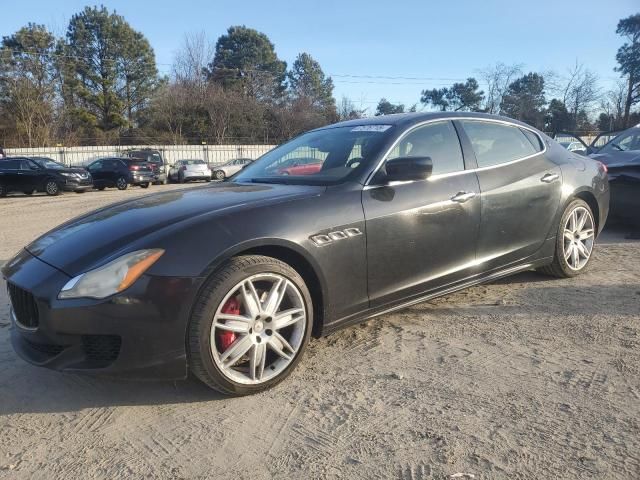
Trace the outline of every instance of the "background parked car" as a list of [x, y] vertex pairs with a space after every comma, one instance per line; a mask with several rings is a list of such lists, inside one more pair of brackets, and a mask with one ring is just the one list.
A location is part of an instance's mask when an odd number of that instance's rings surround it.
[[213, 178], [217, 180], [223, 180], [233, 175], [239, 171], [247, 165], [254, 161], [253, 159], [245, 158], [239, 158], [230, 161], [222, 165], [212, 167], [213, 174]]
[[68, 168], [48, 158], [42, 157], [29, 158], [25, 157], [10, 157], [0, 160], [0, 196], [4, 196], [11, 191], [18, 191], [30, 195], [35, 191], [45, 192], [49, 195], [57, 195], [63, 190], [81, 193], [93, 187], [91, 175], [86, 170], [79, 168]]
[[147, 189], [154, 179], [154, 174], [150, 165], [146, 162], [141, 161], [135, 158], [106, 157], [95, 161], [88, 165], [87, 167], [93, 178], [94, 187], [99, 190], [103, 190], [107, 187], [115, 187], [121, 190], [127, 189], [129, 185], [137, 185]]
[[636, 226], [640, 226], [640, 125], [624, 131], [589, 156], [607, 165], [611, 194], [611, 216]]
[[277, 173], [281, 175], [309, 175], [317, 173], [322, 169], [322, 161], [315, 158], [297, 158], [286, 162], [278, 167]]
[[576, 141], [560, 141], [559, 143], [565, 148], [569, 151], [580, 154], [586, 154], [586, 150], [584, 145], [580, 142]]
[[152, 184], [167, 184], [168, 182], [167, 165], [160, 151], [155, 149], [142, 149], [138, 150], [129, 150], [125, 152], [125, 156], [129, 158], [134, 158], [149, 163], [154, 175]]
[[212, 173], [207, 163], [202, 160], [190, 160], [180, 160], [170, 167], [168, 175], [170, 181], [175, 181], [181, 183], [194, 180], [204, 180], [208, 182], [212, 179]]

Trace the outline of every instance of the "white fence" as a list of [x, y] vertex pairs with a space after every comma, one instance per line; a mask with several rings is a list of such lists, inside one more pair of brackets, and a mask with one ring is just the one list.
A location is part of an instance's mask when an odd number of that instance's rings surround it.
[[250, 158], [255, 159], [272, 149], [274, 145], [140, 145], [136, 146], [100, 146], [66, 147], [20, 148], [5, 149], [6, 156], [39, 156], [48, 157], [60, 163], [70, 166], [83, 166], [100, 157], [115, 156], [121, 156], [126, 150], [137, 149], [155, 149], [161, 152], [166, 163], [170, 165], [181, 159], [200, 159], [214, 165], [219, 165], [236, 158]]

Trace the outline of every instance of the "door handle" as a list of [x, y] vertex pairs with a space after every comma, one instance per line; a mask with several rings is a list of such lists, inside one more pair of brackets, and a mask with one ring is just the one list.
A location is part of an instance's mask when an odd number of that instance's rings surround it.
[[558, 179], [560, 175], [556, 174], [547, 173], [540, 179], [541, 181], [546, 183], [550, 183]]
[[459, 192], [450, 199], [453, 201], [459, 203], [463, 203], [475, 197], [477, 193], [471, 192], [465, 192], [461, 191], [463, 192]]

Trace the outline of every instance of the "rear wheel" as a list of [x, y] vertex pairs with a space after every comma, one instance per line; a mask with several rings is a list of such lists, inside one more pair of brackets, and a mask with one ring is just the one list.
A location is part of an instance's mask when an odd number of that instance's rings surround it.
[[141, 186], [140, 187], [145, 189], [149, 187], [151, 185], [148, 183], [143, 183], [139, 185]]
[[119, 177], [116, 182], [116, 186], [118, 190], [126, 190], [128, 187], [128, 183], [125, 177]]
[[45, 185], [45, 192], [50, 196], [56, 196], [60, 194], [60, 190], [59, 186], [57, 182], [53, 180], [48, 180]]
[[220, 170], [218, 170], [214, 172], [214, 176], [216, 180], [223, 180], [225, 179], [225, 175], [224, 171]]
[[550, 265], [540, 268], [539, 271], [546, 274], [562, 278], [573, 277], [581, 273], [590, 261], [595, 241], [596, 226], [592, 212], [588, 204], [582, 200], [576, 199], [568, 205], [561, 219], [557, 235], [555, 252], [553, 261]]
[[190, 367], [193, 373], [208, 386], [226, 395], [243, 395], [255, 393], [272, 387], [288, 376], [300, 360], [310, 338], [313, 308], [309, 292], [301, 276], [288, 265], [274, 258], [262, 256], [241, 256], [232, 259], [213, 275], [209, 280], [196, 304], [190, 323], [188, 338]]
[[95, 187], [100, 191], [106, 190], [104, 189], [107, 187], [103, 186], [98, 186], [100, 187]]
[[32, 190], [27, 190], [23, 192], [25, 195], [31, 195], [35, 192]]

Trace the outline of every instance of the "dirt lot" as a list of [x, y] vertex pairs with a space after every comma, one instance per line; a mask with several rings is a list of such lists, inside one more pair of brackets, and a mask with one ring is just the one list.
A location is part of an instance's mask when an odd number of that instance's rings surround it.
[[[430, 478], [578, 478], [640, 478], [640, 242], [624, 242], [616, 231], [605, 236], [587, 272], [575, 280], [554, 280], [530, 272], [428, 302], [313, 342], [304, 360], [290, 378], [274, 390], [256, 396], [237, 399], [221, 398], [193, 380], [175, 383], [136, 383], [57, 373], [30, 366], [17, 358], [10, 347], [8, 311], [4, 286], [0, 286], [0, 478], [361, 478], [425, 479]], [[136, 189], [125, 192], [99, 192], [58, 197], [10, 198], [0, 200], [0, 260], [5, 260], [38, 234], [75, 215], [107, 203], [147, 192]]]

